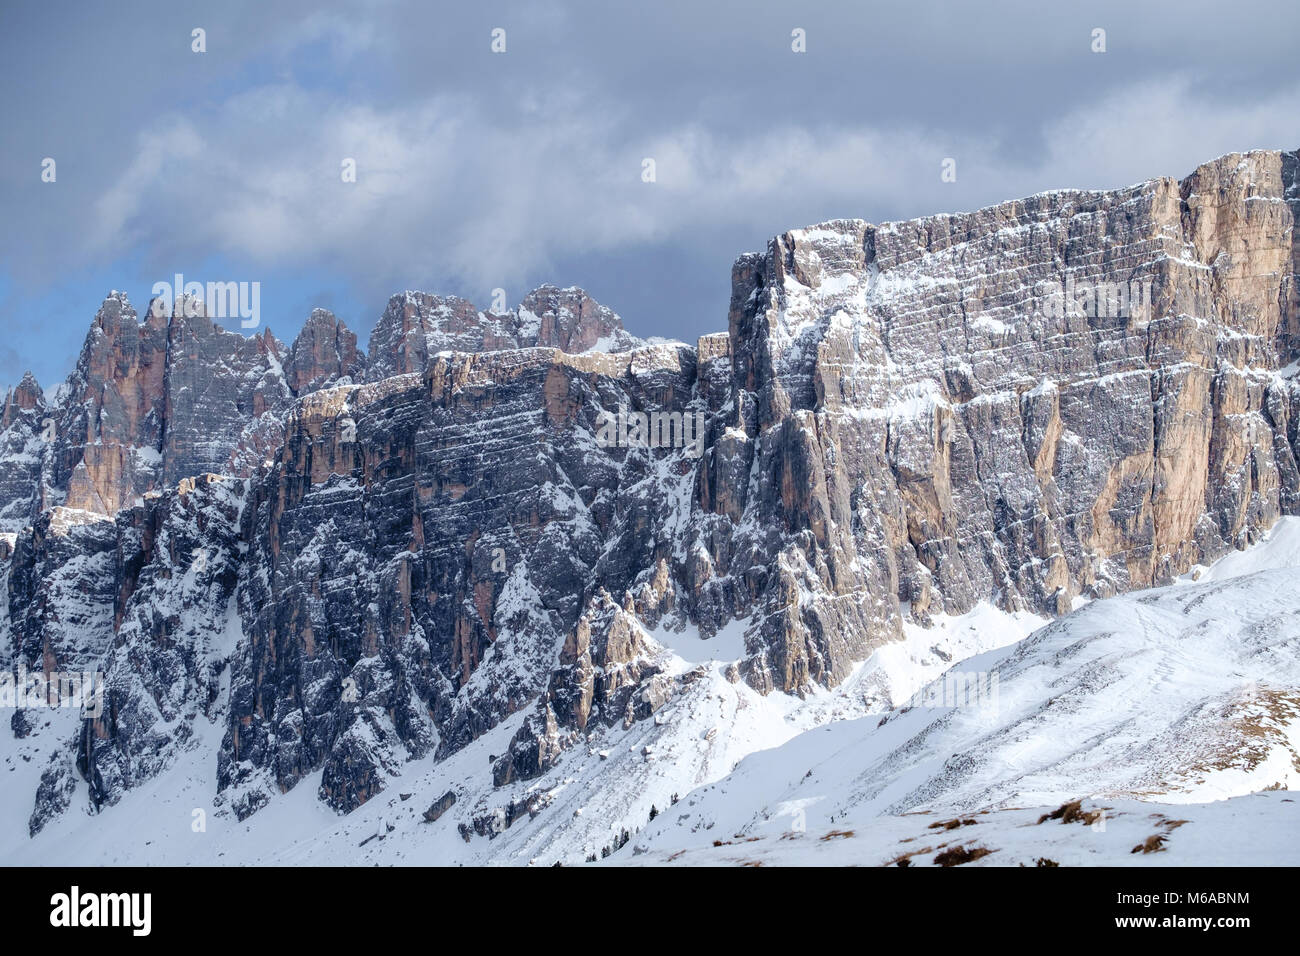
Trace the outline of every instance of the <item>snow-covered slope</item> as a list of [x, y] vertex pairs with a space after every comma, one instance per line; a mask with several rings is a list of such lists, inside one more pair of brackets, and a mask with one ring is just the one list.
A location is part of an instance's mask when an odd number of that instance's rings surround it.
[[[1228, 558], [1200, 575], [1201, 580], [1095, 602], [1045, 627], [1013, 647], [975, 656], [883, 718], [842, 721], [802, 735], [779, 748], [750, 756], [726, 779], [693, 793], [637, 838], [635, 847], [662, 861], [686, 850], [694, 862], [720, 862], [718, 854], [697, 853], [717, 840], [733, 855], [753, 857], [758, 848], [734, 846], [756, 839], [767, 862], [806, 862], [809, 852], [801, 840], [844, 841], [845, 853], [885, 863], [912, 848], [936, 819], [974, 819], [970, 833], [999, 832], [1002, 844], [1044, 854], [1059, 842], [1056, 829], [1020, 833], [1044, 814], [1084, 797], [1084, 813], [1106, 807], [1126, 821], [1115, 850], [1161, 815], [1201, 823], [1187, 832], [1228, 827], [1216, 837], [1225, 862], [1293, 862], [1300, 857], [1300, 821], [1286, 793], [1264, 803], [1246, 794], [1293, 790], [1300, 781], [1300, 596], [1294, 588], [1300, 521], [1284, 520], [1260, 547]], [[951, 677], [954, 672], [983, 675], [992, 695], [975, 702], [954, 699]], [[1176, 862], [1214, 862], [1213, 847], [1199, 844]], [[1179, 824], [1165, 835], [1166, 850], [1191, 842]], [[1249, 830], [1250, 840], [1235, 843], [1235, 828]], [[1229, 798], [1231, 807], [1193, 806]], [[1014, 853], [989, 863], [1023, 862]], [[1036, 808], [1014, 815], [1005, 808]]]
[[1287, 792], [1268, 792], [1213, 803], [1171, 807], [1129, 799], [1072, 801], [1055, 807], [1009, 808], [956, 816], [925, 811], [896, 816], [870, 816], [848, 813], [833, 825], [794, 830], [790, 814], [759, 831], [731, 834], [715, 829], [685, 845], [671, 849], [662, 838], [634, 844], [609, 861], [620, 865], [799, 866], [853, 865], [858, 866], [1293, 866], [1300, 865], [1300, 841], [1294, 837], [1300, 804]]
[[[696, 633], [663, 634], [655, 647], [670, 672], [694, 676], [654, 719], [596, 729], [541, 778], [493, 789], [488, 771], [524, 717], [518, 714], [445, 761], [413, 760], [385, 794], [341, 818], [320, 804], [311, 779], [243, 822], [211, 802], [214, 773], [207, 746], [187, 750], [175, 766], [97, 817], [75, 808], [30, 840], [25, 835], [27, 785], [5, 788], [0, 858], [12, 863], [577, 863], [593, 858], [630, 863], [891, 863], [925, 865], [957, 846], [989, 849], [981, 865], [1010, 864], [1297, 862], [1300, 852], [1290, 791], [1300, 779], [1300, 597], [1289, 584], [1300, 564], [1300, 519], [1284, 519], [1264, 541], [1170, 587], [1095, 602], [1024, 637], [1043, 620], [982, 607], [879, 650], [838, 689], [798, 698], [768, 695], [728, 679], [729, 662], [711, 659], [735, 644], [702, 641]], [[4, 768], [20, 784], [39, 770], [41, 739], [57, 740], [52, 726], [18, 742], [3, 734]], [[954, 673], [998, 675], [990, 696], [971, 706], [950, 706]], [[431, 823], [424, 816], [447, 792], [456, 800]], [[1049, 814], [1081, 798], [1079, 811]], [[1131, 852], [1153, 836], [1152, 852]]]
[[[726, 675], [735, 660], [715, 658], [743, 650], [722, 635], [705, 641], [694, 631], [659, 634], [658, 653], [667, 672], [686, 676], [683, 692], [650, 721], [593, 729], [584, 747], [567, 751], [558, 765], [538, 779], [497, 789], [491, 786], [490, 764], [503, 752], [524, 715], [520, 713], [449, 758], [412, 761], [385, 794], [341, 818], [316, 800], [319, 773], [241, 823], [226, 807], [214, 806], [215, 772], [210, 749], [220, 738], [225, 714], [199, 720], [194, 743], [169, 770], [95, 816], [83, 811], [81, 799], [31, 840], [25, 835], [31, 792], [45, 758], [75, 722], [76, 712], [51, 712], [64, 723], [41, 728], [21, 742], [0, 734], [2, 765], [18, 784], [0, 794], [0, 861], [34, 864], [223, 863], [402, 864], [580, 862], [618, 848], [625, 831], [634, 834], [649, 818], [695, 788], [723, 777], [747, 754], [777, 746], [820, 724], [888, 710], [964, 655], [1016, 642], [1044, 621], [1028, 613], [1006, 614], [983, 604], [965, 616], [936, 619], [934, 628], [909, 628], [907, 640], [879, 650], [840, 687], [801, 699], [778, 694], [764, 696]], [[426, 823], [424, 811], [449, 791], [457, 800], [438, 820]]]

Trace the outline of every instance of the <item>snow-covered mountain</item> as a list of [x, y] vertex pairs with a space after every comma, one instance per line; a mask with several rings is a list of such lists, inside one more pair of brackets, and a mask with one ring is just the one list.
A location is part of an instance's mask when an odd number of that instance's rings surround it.
[[[639, 341], [580, 289], [541, 288], [504, 313], [417, 292], [393, 297], [363, 352], [341, 321], [318, 309], [293, 344], [226, 333], [188, 307], [140, 319], [121, 292], [100, 307], [72, 376], [51, 397], [27, 379], [6, 397], [0, 439], [0, 580], [5, 588], [0, 665], [37, 674], [103, 670], [103, 710], [20, 708], [2, 751], [10, 783], [0, 810], [0, 844], [9, 860], [545, 862], [694, 853], [684, 807], [735, 834], [794, 800], [813, 826], [1078, 799], [1175, 800], [1282, 786], [1295, 684], [1284, 592], [1291, 516], [1300, 512], [1300, 321], [1297, 154], [1258, 150], [1209, 162], [1182, 181], [1161, 179], [1110, 192], [1059, 191], [966, 214], [876, 225], [845, 219], [787, 233], [735, 263], [728, 331], [689, 344]], [[839, 755], [817, 794], [786, 793], [782, 754], [813, 769], [825, 740]], [[944, 674], [974, 674], [996, 711], [945, 707]], [[1249, 575], [1222, 577], [1234, 561], [1263, 562]]]

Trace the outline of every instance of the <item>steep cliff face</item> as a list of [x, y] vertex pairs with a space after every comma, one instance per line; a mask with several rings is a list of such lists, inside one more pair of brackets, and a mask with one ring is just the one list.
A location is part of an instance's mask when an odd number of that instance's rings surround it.
[[361, 379], [365, 369], [365, 355], [357, 347], [357, 336], [330, 312], [324, 309], [314, 309], [290, 350], [284, 368], [287, 385], [294, 395], [302, 395], [334, 384], [344, 379]]
[[[1300, 231], [1293, 227], [1291, 237], [1291, 264], [1289, 274], [1284, 277], [1283, 317], [1278, 339], [1279, 362], [1285, 365], [1300, 359]], [[1292, 223], [1300, 222], [1300, 150], [1291, 153], [1281, 152], [1281, 174], [1284, 196], [1292, 215]]]
[[[1060, 613], [1076, 598], [1148, 586], [1249, 541], [1297, 504], [1294, 383], [1277, 343], [1294, 320], [1293, 273], [1294, 158], [1261, 152], [1218, 159], [1181, 181], [1159, 180], [1111, 193], [1056, 192], [971, 213], [878, 226], [844, 220], [786, 234], [736, 266], [731, 322], [734, 392], [723, 416], [736, 431], [742, 459], [729, 472], [753, 475], [745, 491], [713, 474], [715, 457], [705, 457], [701, 505], [713, 512], [756, 512], [750, 525], [783, 527], [793, 538], [772, 568], [763, 656], [749, 661], [751, 678], [763, 686], [797, 690], [807, 679], [834, 681], [844, 664], [896, 630], [899, 616], [965, 612], [979, 599]], [[841, 598], [851, 593], [856, 614], [845, 617]]]
[[[965, 612], [984, 599], [1010, 610], [1065, 613], [1077, 599], [1155, 585], [1250, 541], [1300, 504], [1296, 417], [1300, 395], [1285, 331], [1294, 320], [1294, 154], [1259, 152], [1209, 162], [1183, 181], [1159, 180], [1113, 192], [1056, 192], [971, 213], [876, 226], [857, 220], [828, 223], [776, 237], [765, 254], [741, 257], [733, 271], [729, 375], [714, 389], [703, 371], [696, 392], [710, 401], [710, 446], [701, 461], [687, 534], [670, 569], [686, 619], [711, 633], [733, 616], [748, 619], [743, 676], [757, 689], [804, 693], [813, 684], [834, 685], [877, 646], [900, 637], [903, 622]], [[540, 774], [564, 745], [564, 702], [590, 693], [582, 668], [560, 669], [536, 717], [519, 730], [499, 778]]]
[[437, 355], [427, 372], [317, 392], [297, 404], [275, 465], [254, 486], [244, 520], [250, 548], [241, 605], [248, 639], [234, 658], [231, 726], [223, 749], [220, 777], [244, 813], [323, 766], [322, 797], [347, 810], [382, 789], [385, 772], [412, 756], [450, 753], [532, 701], [544, 690], [564, 637], [575, 626], [588, 598], [603, 582], [621, 590], [672, 544], [668, 532], [675, 505], [689, 494], [690, 470], [673, 475], [645, 449], [602, 448], [596, 440], [600, 412], [622, 405], [685, 409], [695, 368], [685, 346], [657, 346], [629, 353], [574, 355], [543, 349]]
[[0, 417], [0, 531], [14, 533], [28, 525], [39, 509], [39, 493], [46, 443], [43, 437], [54, 423], [48, 417], [48, 407], [42, 390], [31, 373], [27, 373], [18, 386], [7, 391]]
[[165, 390], [168, 363], [169, 319], [150, 310], [142, 323], [123, 292], [109, 294], [96, 315], [66, 389], [67, 394], [51, 436], [51, 469], [45, 480], [43, 505], [57, 504], [111, 516], [161, 480], [161, 450], [164, 438]]
[[573, 354], [590, 351], [621, 352], [637, 347], [642, 342], [624, 331], [620, 317], [576, 287], [561, 289], [551, 285], [544, 285], [526, 295], [515, 312], [518, 346], [555, 348]]
[[30, 374], [7, 398], [0, 433], [7, 452], [0, 461], [0, 484], [6, 492], [0, 523], [15, 530], [31, 523], [42, 509], [57, 505], [109, 516], [139, 503], [146, 492], [176, 485], [181, 479], [204, 473], [248, 475], [283, 441], [283, 416], [296, 396], [363, 373], [365, 356], [356, 349], [356, 336], [327, 310], [315, 310], [291, 348], [284, 345], [268, 330], [251, 337], [228, 332], [204, 317], [202, 301], [187, 298], [177, 302], [170, 317], [150, 306], [142, 321], [123, 292], [110, 292], [94, 318], [76, 365], [54, 403], [48, 403]]
[[[76, 512], [87, 520], [78, 533], [98, 547], [95, 566], [83, 569], [66, 560], [53, 578], [72, 577], [78, 584], [95, 583], [99, 590], [79, 596], [86, 607], [80, 618], [67, 623], [100, 642], [91, 660], [80, 660], [55, 646], [47, 657], [45, 670], [100, 670], [103, 676], [100, 712], [88, 715], [71, 750], [54, 758], [43, 773], [29, 827], [33, 834], [69, 805], [80, 781], [84, 781], [90, 805], [96, 809], [116, 803], [129, 789], [170, 768], [184, 751], [203, 746], [202, 729], [228, 712], [228, 696], [221, 693], [230, 658], [242, 633], [234, 595], [244, 548], [239, 529], [247, 481], [204, 475], [182, 480], [171, 492], [147, 492], [141, 503], [109, 519]], [[13, 618], [48, 633], [39, 616], [50, 610], [10, 607]], [[56, 592], [46, 604], [60, 608], [66, 604]], [[42, 561], [51, 562], [68, 550], [67, 544]], [[22, 568], [26, 556], [19, 552], [14, 563]]]
[[[735, 263], [728, 330], [690, 345], [640, 343], [579, 289], [539, 288], [509, 314], [482, 313], [464, 300], [409, 293], [391, 299], [363, 357], [341, 322], [319, 310], [290, 350], [267, 333], [245, 340], [197, 319], [137, 320], [119, 295], [104, 303], [59, 412], [59, 436], [50, 446], [32, 444], [43, 401], [33, 383], [6, 403], [4, 440], [18, 452], [0, 474], [19, 494], [37, 457], [44, 512], [29, 531], [16, 512], [8, 570], [10, 647], [30, 663], [106, 659], [116, 722], [89, 721], [74, 747], [81, 763], [48, 773], [32, 827], [67, 805], [79, 773], [96, 805], [111, 804], [190, 746], [195, 720], [216, 721], [224, 737], [214, 758], [221, 802], [243, 818], [315, 773], [320, 798], [344, 812], [373, 799], [411, 758], [447, 759], [511, 719], [509, 745], [482, 774], [503, 789], [540, 775], [595, 733], [645, 722], [691, 690], [702, 672], [673, 666], [661, 642], [676, 633], [745, 633], [724, 679], [801, 696], [840, 683], [879, 645], [980, 602], [1058, 615], [1083, 598], [1150, 586], [1252, 540], [1300, 504], [1296, 206], [1296, 154], [1256, 152], [1210, 162], [1181, 182], [1163, 179], [1111, 192], [1054, 192], [969, 213], [878, 225], [845, 219], [787, 233]], [[520, 789], [506, 818], [539, 809]], [[207, 573], [194, 569], [194, 549], [211, 549]], [[185, 477], [211, 471], [231, 477], [185, 485]], [[475, 817], [466, 833], [497, 832]]]
[[34, 672], [95, 670], [113, 634], [113, 601], [116, 594], [116, 537], [112, 518], [57, 506], [42, 513], [34, 525], [19, 534], [7, 563], [7, 635], [13, 666], [23, 665]]

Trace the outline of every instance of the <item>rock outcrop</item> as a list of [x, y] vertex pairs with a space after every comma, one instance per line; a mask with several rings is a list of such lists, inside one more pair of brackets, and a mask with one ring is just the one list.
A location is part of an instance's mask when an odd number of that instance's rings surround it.
[[301, 395], [345, 381], [361, 380], [365, 369], [365, 355], [357, 349], [357, 336], [330, 312], [324, 309], [314, 309], [291, 347], [284, 367], [287, 384], [294, 395]]
[[[78, 581], [93, 581], [102, 589], [85, 602], [109, 620], [84, 617], [68, 623], [107, 642], [90, 661], [77, 661], [53, 647], [48, 670], [103, 670], [104, 682], [101, 712], [83, 721], [73, 760], [53, 762], [44, 774], [29, 828], [35, 833], [66, 804], [76, 775], [87, 782], [93, 808], [114, 804], [128, 789], [170, 767], [182, 752], [199, 746], [199, 725], [226, 713], [229, 705], [220, 695], [222, 677], [241, 632], [233, 597], [239, 574], [241, 544], [239, 533], [246, 481], [206, 475], [184, 480], [170, 493], [149, 493], [140, 505], [120, 511], [114, 520], [100, 518], [84, 525], [81, 533], [104, 545], [97, 567], [79, 573]], [[56, 594], [44, 609], [63, 606]]]
[[[596, 420], [604, 408], [661, 404], [685, 410], [694, 367], [686, 346], [655, 346], [628, 353], [575, 355], [544, 349], [435, 355], [427, 372], [316, 392], [297, 403], [275, 464], [253, 485], [245, 516], [249, 552], [241, 608], [247, 640], [233, 660], [231, 729], [221, 759], [221, 785], [270, 796], [324, 765], [327, 780], [362, 780], [366, 796], [383, 777], [379, 769], [432, 750], [446, 755], [537, 698], [546, 685], [560, 646], [603, 581], [621, 590], [633, 584], [643, 564], [672, 547], [665, 533], [673, 508], [656, 493], [668, 489], [649, 450], [599, 447]], [[327, 798], [344, 808], [363, 796], [332, 783]], [[688, 470], [674, 479], [685, 498], [692, 480]]]
[[428, 369], [431, 358], [444, 351], [478, 352], [535, 347], [553, 348], [570, 353], [593, 351], [615, 352], [628, 350], [642, 343], [623, 329], [620, 317], [576, 287], [561, 289], [551, 286], [543, 286], [527, 294], [515, 310], [499, 313], [479, 310], [473, 303], [455, 296], [443, 297], [413, 291], [392, 297], [370, 337], [369, 381]]
[[268, 330], [251, 337], [228, 332], [204, 316], [202, 302], [187, 298], [177, 302], [171, 316], [150, 305], [141, 321], [124, 293], [114, 291], [104, 300], [88, 332], [76, 366], [52, 405], [29, 374], [7, 397], [0, 428], [5, 454], [0, 457], [0, 527], [16, 529], [31, 524], [42, 510], [58, 505], [108, 516], [139, 504], [147, 492], [173, 487], [184, 478], [207, 472], [247, 476], [283, 441], [283, 417], [297, 396], [362, 375], [366, 363], [352, 332], [326, 310], [315, 310], [291, 348], [284, 345]]

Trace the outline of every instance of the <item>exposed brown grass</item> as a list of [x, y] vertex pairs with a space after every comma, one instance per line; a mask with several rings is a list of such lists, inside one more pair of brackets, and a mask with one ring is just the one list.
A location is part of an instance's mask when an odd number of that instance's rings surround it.
[[1150, 836], [1141, 844], [1134, 847], [1130, 852], [1135, 854], [1140, 852], [1146, 854], [1163, 851], [1165, 841], [1165, 837], [1159, 834], [1155, 834]]
[[994, 852], [986, 847], [975, 847], [957, 846], [944, 851], [936, 855], [933, 862], [942, 867], [949, 867], [962, 865], [981, 858]]
[[978, 824], [977, 820], [969, 818], [965, 819], [955, 818], [947, 821], [937, 821], [928, 825], [927, 829], [936, 829], [941, 828], [947, 830], [952, 830], [964, 826]]
[[898, 855], [883, 865], [890, 866], [908, 867], [912, 865], [912, 857], [918, 855], [923, 855], [934, 851], [936, 848], [932, 846], [927, 846], [910, 852]]
[[1079, 822], [1089, 826], [1102, 818], [1104, 810], [1082, 811], [1081, 799], [1063, 804], [1055, 810], [1041, 816], [1038, 821], [1039, 825], [1050, 820], [1060, 820], [1062, 824], [1068, 824]]

